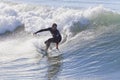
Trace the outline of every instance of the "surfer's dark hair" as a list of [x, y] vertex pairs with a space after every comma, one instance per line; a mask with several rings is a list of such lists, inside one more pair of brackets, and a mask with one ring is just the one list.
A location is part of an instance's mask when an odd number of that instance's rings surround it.
[[52, 26], [56, 26], [57, 28], [57, 24], [55, 23], [53, 23]]

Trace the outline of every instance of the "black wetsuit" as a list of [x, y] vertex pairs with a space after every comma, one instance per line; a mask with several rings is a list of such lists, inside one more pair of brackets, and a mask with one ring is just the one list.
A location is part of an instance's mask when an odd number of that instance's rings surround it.
[[52, 28], [45, 28], [47, 29], [42, 29], [36, 32], [35, 33], [35, 34], [43, 31], [50, 31], [51, 35], [52, 33], [53, 38], [51, 38], [44, 42], [47, 43], [45, 42], [49, 42], [52, 43], [50, 42], [57, 43], [58, 44], [61, 40], [62, 38], [60, 33], [57, 29], [53, 30]]

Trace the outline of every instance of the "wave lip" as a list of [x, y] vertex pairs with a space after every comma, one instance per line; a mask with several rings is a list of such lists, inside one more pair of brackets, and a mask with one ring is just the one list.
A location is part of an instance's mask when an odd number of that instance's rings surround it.
[[77, 34], [82, 31], [93, 28], [95, 28], [103, 26], [107, 26], [117, 24], [119, 24], [120, 15], [117, 13], [107, 9], [102, 6], [92, 7], [94, 8], [89, 8], [84, 10], [78, 9], [67, 8], [59, 7], [58, 8], [42, 6], [35, 6], [24, 4], [14, 4], [12, 5], [8, 3], [0, 3], [0, 11], [1, 9], [0, 16], [0, 34], [3, 33], [4, 33], [7, 31], [13, 31], [19, 26], [23, 24], [25, 25], [25, 31], [29, 32], [33, 32], [32, 33], [40, 29], [50, 27], [52, 23], [56, 22], [57, 23], [59, 27], [58, 27], [61, 33], [68, 36], [73, 36]]

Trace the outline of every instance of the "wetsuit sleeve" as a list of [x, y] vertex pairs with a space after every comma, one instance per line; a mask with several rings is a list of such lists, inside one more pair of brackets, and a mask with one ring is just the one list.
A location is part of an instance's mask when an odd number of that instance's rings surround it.
[[48, 31], [51, 29], [49, 28], [45, 28], [47, 29], [42, 29], [34, 33], [35, 34], [40, 33], [38, 32]]

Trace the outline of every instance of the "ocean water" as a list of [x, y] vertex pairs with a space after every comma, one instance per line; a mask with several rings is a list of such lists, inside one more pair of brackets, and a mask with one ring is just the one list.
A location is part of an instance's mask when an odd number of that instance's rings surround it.
[[[0, 0], [0, 80], [120, 80], [120, 45], [119, 47], [120, 41], [120, 11], [119, 7], [120, 1], [118, 0], [115, 1], [111, 0], [107, 1], [103, 0], [92, 0], [87, 1], [81, 0], [27, 0]], [[39, 48], [44, 47], [44, 41], [52, 36], [47, 32], [43, 32], [33, 36], [33, 33], [41, 29], [46, 28], [51, 26], [54, 22], [58, 24], [58, 28], [62, 36], [62, 40], [59, 47], [60, 51], [55, 50], [55, 44], [52, 44], [47, 57], [42, 58], [42, 54], [38, 52]]]

